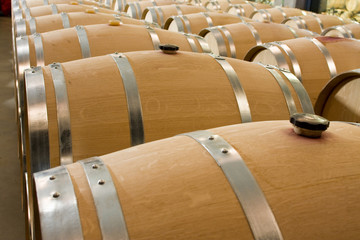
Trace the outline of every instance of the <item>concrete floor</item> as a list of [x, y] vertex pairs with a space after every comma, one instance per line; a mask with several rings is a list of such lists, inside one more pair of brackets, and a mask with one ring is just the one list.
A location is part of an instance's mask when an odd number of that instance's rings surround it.
[[15, 118], [14, 82], [12, 53], [11, 32], [11, 17], [0, 17], [0, 105], [0, 239], [5, 240], [13, 240], [25, 239], [24, 214], [21, 207], [20, 169], [17, 154], [17, 128]]

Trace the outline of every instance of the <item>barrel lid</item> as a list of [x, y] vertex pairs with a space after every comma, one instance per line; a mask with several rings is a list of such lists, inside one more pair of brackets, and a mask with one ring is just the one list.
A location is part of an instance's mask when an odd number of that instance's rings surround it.
[[175, 54], [177, 50], [178, 52], [179, 48], [177, 45], [169, 44], [161, 44], [159, 45], [160, 51], [161, 49], [164, 53], [169, 54]]
[[314, 114], [304, 113], [295, 113], [290, 117], [290, 121], [294, 126], [294, 130], [297, 134], [308, 137], [320, 137], [322, 132], [326, 130], [329, 126], [329, 120], [326, 119], [320, 116]]

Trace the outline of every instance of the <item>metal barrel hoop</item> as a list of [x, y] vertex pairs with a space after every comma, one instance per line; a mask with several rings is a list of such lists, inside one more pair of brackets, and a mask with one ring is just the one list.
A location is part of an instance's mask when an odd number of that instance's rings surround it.
[[117, 66], [123, 82], [124, 88], [126, 95], [128, 109], [130, 130], [131, 142], [132, 146], [144, 143], [144, 131], [141, 100], [138, 89], [134, 72], [127, 58], [124, 54], [115, 53], [110, 55], [113, 59]]
[[[54, 168], [34, 174], [34, 180], [36, 187], [36, 194], [38, 205], [42, 239], [52, 239], [56, 240], [65, 239], [83, 239], [82, 227], [74, 187], [68, 170], [63, 165], [58, 167]], [[57, 220], [62, 220], [60, 225]]]
[[72, 146], [72, 137], [70, 119], [70, 109], [69, 107], [67, 91], [65, 79], [61, 64], [57, 63], [50, 64], [51, 75], [54, 86], [56, 102], [57, 114], [58, 132], [59, 148], [59, 152], [60, 164], [64, 165], [73, 163]]
[[275, 69], [273, 66], [268, 65], [264, 65], [260, 63], [257, 63], [262, 66], [267, 70], [269, 71], [269, 72], [277, 82], [283, 94], [288, 108], [289, 114], [290, 116], [297, 112], [296, 106], [293, 98], [291, 94], [290, 90], [281, 76]]
[[236, 73], [233, 67], [227, 62], [225, 58], [212, 54], [208, 54], [214, 58], [217, 63], [221, 66], [225, 73], [232, 87], [237, 103], [241, 119], [243, 123], [252, 121], [250, 107], [247, 99], [246, 94]]
[[253, 175], [247, 166], [244, 160], [236, 149], [220, 136], [208, 131], [197, 131], [183, 134], [183, 135], [191, 138], [200, 144], [211, 156], [221, 169], [232, 188], [243, 210], [248, 222], [255, 240], [269, 239], [276, 240], [284, 240], [274, 215], [268, 203], [264, 194]]
[[148, 32], [151, 38], [154, 48], [154, 50], [159, 50], [160, 41], [158, 36], [154, 29], [149, 26], [145, 26], [145, 28]]

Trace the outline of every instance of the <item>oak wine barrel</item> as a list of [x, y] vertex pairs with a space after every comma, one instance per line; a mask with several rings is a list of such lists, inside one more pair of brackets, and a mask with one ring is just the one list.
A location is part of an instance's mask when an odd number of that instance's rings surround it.
[[278, 66], [282, 68], [288, 69], [296, 75], [302, 82], [309, 94], [313, 105], [322, 89], [330, 79], [340, 73], [354, 69], [360, 68], [360, 42], [354, 39], [327, 37], [317, 37], [315, 38], [302, 38], [287, 40], [280, 42], [268, 43], [264, 45], [260, 45], [255, 47], [250, 50], [245, 58], [247, 60], [269, 64]]
[[267, 42], [278, 41], [295, 38], [308, 36], [312, 36], [311, 31], [304, 31], [297, 29], [292, 29], [292, 28], [282, 24], [269, 23], [253, 22], [248, 23], [244, 22], [243, 23], [239, 23], [224, 25], [223, 26], [207, 28], [202, 30], [199, 35], [204, 37], [208, 43], [212, 52], [219, 55], [241, 59], [243, 59], [249, 50], [253, 47]]
[[345, 7], [346, 1], [349, 1], [347, 0], [327, 0], [327, 3], [326, 8], [342, 9], [346, 8]]
[[324, 30], [321, 34], [321, 35], [325, 36], [336, 37], [353, 38], [360, 39], [360, 24], [358, 23], [352, 23], [354, 24], [349, 24], [336, 26], [330, 27]]
[[243, 0], [207, 0], [209, 1], [205, 1], [203, 4], [208, 10], [213, 11], [227, 11], [229, 7], [233, 4], [246, 4], [244, 3], [252, 4], [251, 2]]
[[44, 240], [53, 239], [101, 239], [106, 236], [115, 239], [242, 239], [275, 239], [308, 240], [323, 239], [331, 240], [346, 239], [356, 239], [360, 233], [359, 213], [360, 209], [359, 200], [360, 177], [358, 173], [360, 166], [360, 127], [345, 123], [331, 122], [328, 130], [318, 139], [309, 138], [297, 135], [288, 121], [270, 121], [235, 125], [193, 132], [145, 144], [99, 157], [94, 157], [72, 164], [36, 173], [34, 182], [36, 198], [35, 211], [37, 218], [36, 235]]
[[94, 11], [97, 12], [112, 14], [120, 14], [119, 12], [104, 8], [91, 5], [78, 4], [77, 2], [71, 2], [73, 3], [61, 4], [54, 4], [41, 6], [15, 10], [13, 13], [14, 17], [15, 20], [22, 19], [22, 18], [30, 20], [32, 17], [36, 17], [48, 15], [57, 14], [64, 12], [68, 13], [71, 12], [83, 12], [89, 9]]
[[252, 20], [248, 18], [244, 17], [240, 17], [225, 13], [209, 12], [203, 12], [199, 13], [189, 14], [185, 15], [173, 16], [167, 19], [163, 29], [168, 29], [169, 31], [182, 32], [190, 33], [199, 34], [202, 29], [215, 26], [231, 24], [232, 23], [237, 23], [246, 21], [247, 22], [251, 22]]
[[190, 14], [192, 13], [207, 12], [206, 8], [201, 6], [181, 5], [165, 5], [167, 6], [147, 7], [143, 12], [142, 19], [143, 19], [148, 22], [156, 23], [163, 27], [167, 19], [172, 16]]
[[334, 26], [347, 24], [345, 23], [348, 22], [337, 16], [332, 15], [318, 14], [309, 14], [305, 16], [298, 16], [292, 17], [285, 19], [282, 23], [290, 26], [294, 28], [305, 29], [321, 34], [325, 29]]
[[350, 12], [359, 12], [360, 10], [360, 2], [357, 0], [347, 0], [346, 3], [346, 9]]
[[154, 0], [150, 1], [139, 1], [127, 3], [124, 10], [130, 17], [137, 19], [141, 19], [143, 11], [148, 7], [157, 6], [171, 5], [176, 3], [175, 1], [171, 0]]
[[32, 18], [28, 20], [23, 19], [17, 20], [14, 25], [15, 37], [24, 36], [37, 33], [42, 33], [56, 30], [69, 28], [74, 27], [78, 25], [83, 25], [104, 24], [110, 22], [108, 21], [116, 20], [126, 24], [145, 25], [147, 24], [152, 25], [151, 23], [146, 23], [143, 21], [124, 16], [121, 14], [116, 14], [96, 13], [92, 10], [89, 10], [85, 12], [80, 12], [62, 13], [53, 15], [49, 15]]
[[241, 4], [232, 4], [232, 5], [228, 7], [227, 12], [230, 14], [236, 15], [237, 16], [250, 17], [252, 13], [258, 10], [259, 9], [264, 9], [271, 8], [271, 6], [270, 5], [252, 2], [247, 2], [249, 3]]
[[359, 93], [360, 85], [360, 69], [356, 69], [351, 71], [340, 74], [330, 80], [322, 90], [319, 95], [314, 108], [317, 113], [318, 114], [323, 116], [330, 120], [339, 121], [355, 122], [360, 123], [360, 91]]
[[[53, 4], [67, 4], [73, 1], [69, 0], [20, 0], [18, 1], [13, 1], [13, 10], [30, 8], [35, 7], [48, 5]], [[75, 2], [82, 4], [100, 6], [100, 7], [105, 6], [99, 2], [95, 1], [87, 0], [80, 0]]]
[[308, 12], [296, 8], [278, 7], [274, 7], [276, 8], [264, 9], [260, 9], [252, 13], [250, 17], [251, 18], [256, 21], [265, 22], [269, 22], [280, 23], [286, 19], [287, 18], [294, 16], [307, 15]]
[[[295, 112], [314, 112], [309, 97], [299, 81], [291, 73], [271, 67], [229, 58], [221, 58], [214, 55], [185, 52], [179, 52], [175, 54], [167, 54], [160, 51], [139, 51], [95, 57], [62, 63], [55, 63], [45, 67], [37, 67], [24, 72], [26, 97], [25, 102], [26, 145], [29, 150], [26, 155], [28, 174], [96, 155], [101, 155], [142, 143], [160, 139], [189, 131], [252, 121], [286, 119]], [[40, 110], [44, 114], [42, 117], [36, 114]]]

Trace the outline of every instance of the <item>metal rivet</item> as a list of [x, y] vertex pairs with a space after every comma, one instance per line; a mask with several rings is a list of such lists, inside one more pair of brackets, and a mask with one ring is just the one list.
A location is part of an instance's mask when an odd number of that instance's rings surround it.
[[48, 179], [53, 180], [57, 179], [56, 178], [55, 176], [52, 176]]
[[105, 184], [105, 180], [101, 179], [98, 181], [99, 186], [100, 185], [104, 185]]
[[224, 148], [220, 150], [222, 151], [221, 152], [225, 154], [228, 153], [228, 149]]
[[214, 136], [210, 136], [209, 135], [208, 140], [214, 140]]
[[93, 164], [92, 167], [94, 169], [98, 169], [98, 165], [97, 164]]
[[35, 73], [34, 69], [33, 71], [32, 69], [32, 73]]
[[60, 197], [60, 193], [58, 192], [54, 192], [52, 195], [53, 198], [57, 198]]

